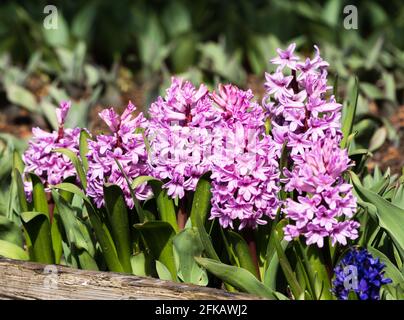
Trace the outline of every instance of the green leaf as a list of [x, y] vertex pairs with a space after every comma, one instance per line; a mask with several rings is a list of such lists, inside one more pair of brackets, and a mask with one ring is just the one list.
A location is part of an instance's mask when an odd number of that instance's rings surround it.
[[323, 21], [327, 23], [330, 27], [336, 27], [338, 23], [338, 20], [341, 14], [341, 7], [342, 3], [338, 0], [328, 0], [322, 12]]
[[58, 189], [73, 193], [83, 200], [87, 210], [90, 221], [95, 233], [97, 239], [100, 244], [103, 255], [108, 268], [110, 271], [119, 272], [124, 272], [122, 266], [119, 261], [117, 251], [110, 233], [107, 226], [89, 200], [81, 189], [75, 185], [70, 183], [62, 183], [52, 187], [55, 189]]
[[162, 16], [165, 28], [171, 37], [174, 38], [190, 30], [191, 28], [191, 19], [190, 12], [181, 2], [177, 1], [172, 1], [166, 6]]
[[383, 72], [384, 88], [386, 98], [393, 102], [396, 102], [396, 86], [393, 74], [385, 72], [384, 74]]
[[164, 280], [173, 281], [173, 280], [172, 276], [170, 272], [164, 264], [157, 260], [156, 261], [156, 269], [159, 279]]
[[[98, 270], [98, 267], [94, 259], [95, 249], [89, 232], [86, 226], [76, 216], [74, 209], [54, 190], [52, 190], [52, 195], [54, 200], [64, 228], [68, 242], [70, 247], [75, 249], [70, 253], [76, 256], [76, 258], [79, 262], [82, 269], [91, 270]], [[84, 250], [87, 254], [83, 252]]]
[[4, 240], [0, 240], [0, 256], [7, 258], [21, 260], [28, 260], [29, 258], [27, 253], [20, 247], [14, 243], [9, 242]]
[[143, 209], [139, 201], [136, 197], [134, 191], [133, 187], [132, 189], [132, 184], [122, 166], [116, 158], [115, 161], [117, 165], [124, 177], [130, 191], [131, 196], [140, 222], [144, 222], [148, 219], [149, 221], [147, 211]]
[[127, 209], [123, 193], [118, 185], [104, 184], [104, 199], [112, 235], [117, 251], [118, 257], [125, 272], [132, 273], [130, 258], [131, 258], [131, 243], [129, 222]]
[[39, 105], [42, 112], [43, 113], [50, 124], [53, 130], [57, 130], [58, 126], [59, 126], [56, 115], [56, 106], [49, 101], [51, 99], [47, 98], [43, 98], [45, 99], [42, 99]]
[[400, 300], [404, 299], [404, 291], [400, 287], [404, 287], [404, 273], [400, 272], [400, 271], [389, 259], [389, 258], [380, 251], [374, 248], [369, 245], [367, 249], [373, 256], [379, 258], [381, 262], [385, 264], [385, 269], [384, 269], [386, 277], [391, 279], [393, 283], [382, 286], [382, 290], [384, 289], [388, 291], [392, 295], [395, 300]]
[[173, 201], [167, 194], [167, 190], [163, 189], [161, 181], [151, 181], [150, 185], [152, 187], [157, 206], [158, 212], [161, 220], [166, 222], [170, 224], [175, 232], [178, 233], [179, 229], [177, 222], [175, 209]]
[[60, 12], [56, 12], [55, 19], [57, 19], [57, 26], [55, 29], [47, 28], [41, 28], [42, 32], [43, 32], [44, 38], [48, 45], [55, 47], [67, 47], [69, 42], [69, 32], [67, 24], [65, 20]]
[[103, 255], [108, 268], [111, 271], [124, 273], [124, 270], [118, 258], [118, 254], [109, 230], [107, 226], [104, 221], [100, 218], [98, 214], [92, 206], [88, 202], [84, 202], [88, 212], [90, 221], [95, 233], [97, 239], [100, 244]]
[[151, 176], [138, 176], [132, 181], [131, 186], [134, 190], [135, 189], [142, 184], [146, 182], [152, 181], [156, 181], [159, 182], [159, 180]]
[[[72, 69], [73, 78], [78, 80], [76, 81], [80, 81], [82, 80], [84, 76], [83, 69], [85, 57], [87, 49], [86, 43], [82, 41], [79, 41], [76, 45], [74, 51], [74, 57]], [[86, 119], [87, 112], [87, 108], [85, 108], [83, 104], [82, 105], [83, 100], [79, 102], [80, 108], [76, 108], [72, 110], [76, 111], [79, 115], [82, 115], [82, 118], [80, 120]], [[77, 125], [85, 124], [81, 121], [77, 121]], [[70, 112], [69, 115], [69, 120], [72, 121], [72, 118]]]
[[202, 176], [199, 180], [194, 194], [193, 202], [191, 212], [191, 220], [192, 226], [196, 227], [205, 251], [208, 257], [215, 260], [220, 261], [218, 256], [211, 241], [210, 237], [205, 228], [205, 220], [210, 208], [210, 201], [211, 193], [207, 191], [210, 185], [208, 181], [206, 176]]
[[331, 293], [331, 280], [329, 276], [328, 272], [326, 268], [326, 262], [323, 256], [323, 252], [312, 246], [307, 246], [307, 248], [302, 248], [304, 253], [304, 261], [305, 269], [311, 282], [311, 287], [315, 289], [313, 293], [316, 299], [325, 300], [331, 300], [333, 297]]
[[175, 231], [169, 223], [162, 221], [148, 221], [141, 224], [135, 224], [135, 228], [139, 230], [146, 245], [149, 249], [155, 260], [158, 260], [165, 265], [172, 275], [172, 279], [177, 279], [175, 262], [173, 250], [173, 239], [175, 235]]
[[0, 215], [0, 240], [3, 240], [14, 244], [20, 247], [23, 247], [23, 243], [22, 234], [20, 227], [15, 223], [7, 218]]
[[387, 136], [387, 129], [384, 127], [379, 127], [374, 133], [369, 143], [369, 151], [373, 152], [378, 149], [383, 145], [386, 140]]
[[134, 275], [141, 276], [150, 276], [151, 274], [151, 262], [149, 256], [145, 255], [145, 253], [143, 252], [139, 252], [131, 257], [131, 261], [132, 271]]
[[247, 270], [253, 274], [258, 280], [259, 278], [256, 268], [250, 254], [248, 245], [242, 236], [235, 232], [229, 230], [227, 233], [228, 237], [227, 237], [230, 245], [238, 261], [237, 261], [239, 266]]
[[233, 266], [227, 265], [212, 259], [197, 257], [195, 259], [201, 266], [205, 268], [211, 273], [225, 282], [235, 287], [244, 292], [271, 299], [276, 299], [275, 293], [270, 289], [266, 287], [260, 282], [259, 282], [255, 276], [248, 271], [244, 269]]
[[357, 293], [356, 293], [352, 290], [350, 290], [348, 296], [348, 300], [359, 300], [358, 297]]
[[[16, 173], [16, 170], [12, 170], [11, 173], [11, 181], [8, 192], [8, 201], [6, 213], [6, 217], [18, 225], [20, 224], [20, 219], [19, 214], [22, 210], [21, 209], [19, 198], [19, 189], [18, 191], [19, 186], [18, 179], [21, 179], [21, 175], [18, 173]], [[3, 201], [1, 200], [0, 200], [1, 203]]]
[[62, 240], [62, 236], [60, 231], [59, 228], [59, 224], [60, 216], [58, 212], [54, 212], [53, 215], [51, 225], [51, 231], [52, 245], [55, 258], [55, 263], [58, 264], [60, 263], [63, 252]]
[[208, 70], [215, 73], [228, 80], [237, 84], [243, 83], [246, 77], [245, 71], [242, 67], [241, 62], [241, 58], [242, 58], [240, 50], [234, 51], [230, 56], [226, 51], [223, 44], [219, 44], [214, 42], [206, 42], [198, 46], [202, 56], [200, 60], [200, 67], [205, 70]]
[[42, 212], [33, 211], [30, 211], [26, 212], [22, 212], [20, 215], [21, 219], [23, 223], [28, 223], [30, 222], [37, 217], [42, 215], [47, 218], [48, 222], [49, 220], [49, 219], [48, 215]]
[[144, 25], [142, 25], [143, 30], [139, 34], [138, 39], [139, 53], [140, 59], [143, 65], [150, 71], [155, 71], [159, 69], [163, 61], [167, 56], [169, 52], [169, 48], [164, 45], [164, 33], [157, 17], [155, 14], [149, 14], [144, 22]]
[[30, 175], [33, 186], [33, 203], [35, 211], [31, 212], [25, 212], [21, 213], [21, 217], [26, 233], [29, 238], [28, 242], [29, 246], [30, 256], [33, 261], [50, 264], [55, 263], [55, 259], [52, 242], [50, 221], [48, 203], [42, 182], [36, 175], [31, 173]]
[[49, 212], [48, 203], [44, 187], [39, 177], [32, 173], [29, 173], [33, 186], [33, 203], [35, 211], [45, 213], [49, 219]]
[[94, 86], [100, 81], [102, 72], [103, 71], [102, 69], [98, 69], [95, 67], [89, 64], [85, 64], [84, 69], [87, 85], [91, 87]]
[[174, 247], [176, 252], [178, 256], [178, 266], [177, 266], [179, 278], [184, 282], [191, 283], [198, 285], [207, 285], [208, 281], [208, 278], [205, 270], [198, 265], [194, 259], [194, 257], [201, 256], [204, 248], [196, 228], [186, 228], [176, 235], [173, 240]]
[[196, 188], [194, 194], [191, 211], [190, 218], [193, 226], [197, 226], [197, 219], [205, 223], [206, 218], [210, 210], [211, 204], [211, 185], [208, 176], [204, 174], [199, 180]]
[[88, 146], [88, 140], [92, 138], [91, 137], [89, 133], [84, 129], [82, 129], [80, 133], [79, 144], [80, 156], [83, 168], [84, 168], [84, 172], [87, 172], [89, 167], [88, 162], [87, 156], [89, 151]]
[[19, 171], [20, 173], [23, 172], [24, 172], [25, 165], [18, 151], [14, 150], [13, 153], [13, 167]]
[[359, 79], [355, 78], [355, 82], [352, 90], [350, 93], [348, 104], [346, 108], [345, 112], [343, 112], [342, 123], [342, 129], [343, 137], [341, 143], [341, 148], [346, 148], [347, 146], [347, 140], [350, 135], [352, 132], [353, 125], [356, 112], [359, 91], [358, 90], [359, 85], [358, 80]]
[[382, 91], [376, 86], [372, 84], [368, 83], [361, 83], [360, 87], [364, 94], [369, 98], [373, 100], [382, 99], [384, 98], [384, 95]]
[[87, 40], [89, 39], [92, 28], [97, 11], [97, 3], [93, 2], [89, 2], [89, 3], [82, 7], [77, 13], [74, 17], [72, 21], [71, 30], [72, 34], [78, 39], [83, 40]]
[[[275, 288], [276, 284], [277, 275], [279, 267], [279, 259], [277, 255], [276, 250], [274, 234], [274, 230], [278, 230], [278, 234], [282, 234], [284, 228], [288, 223], [287, 219], [283, 219], [272, 226], [267, 247], [265, 258], [264, 268], [265, 272], [264, 277], [264, 284], [272, 288]], [[284, 252], [289, 243], [285, 240], [281, 240], [281, 246]]]
[[376, 214], [378, 218], [380, 227], [386, 230], [393, 240], [397, 243], [398, 247], [404, 248], [404, 228], [401, 227], [404, 225], [404, 210], [396, 206], [390, 202], [384, 199], [379, 195], [363, 187], [360, 182], [358, 177], [352, 172], [350, 172], [352, 180], [355, 190], [360, 198], [364, 201], [373, 204], [377, 209]]
[[54, 251], [53, 250], [51, 234], [51, 228], [49, 219], [48, 214], [41, 212], [24, 212], [20, 215], [22, 220], [25, 231], [28, 238], [27, 243], [30, 254], [30, 259], [33, 261], [47, 264], [51, 264], [55, 263]]
[[38, 108], [38, 104], [34, 95], [29, 91], [23, 87], [19, 86], [15, 84], [7, 84], [5, 87], [7, 98], [10, 102], [16, 105], [23, 107], [29, 111], [32, 112], [40, 112], [40, 109]]
[[384, 41], [383, 37], [379, 37], [376, 41], [374, 45], [370, 51], [367, 56], [365, 67], [365, 68], [369, 70], [373, 68], [375, 64], [376, 63], [382, 49]]
[[404, 275], [390, 260], [387, 256], [380, 251], [368, 245], [367, 250], [371, 253], [373, 257], [375, 257], [379, 258], [381, 262], [385, 264], [386, 266], [384, 270], [385, 272], [385, 276], [391, 279], [392, 279], [393, 283], [396, 284], [403, 283], [404, 285]]
[[26, 195], [24, 189], [24, 185], [22, 179], [21, 174], [19, 170], [15, 168], [13, 171], [14, 178], [16, 182], [17, 186], [18, 199], [20, 204], [21, 210], [24, 211], [28, 211], [28, 204], [26, 199]]
[[83, 167], [83, 165], [78, 157], [76, 153], [73, 152], [73, 151], [66, 148], [58, 148], [53, 150], [54, 152], [58, 152], [63, 154], [68, 157], [74, 166], [79, 177], [79, 178], [84, 190], [86, 190], [87, 186], [87, 180]]
[[288, 283], [295, 298], [296, 299], [300, 298], [304, 292], [300, 285], [292, 268], [281, 245], [279, 234], [279, 233], [276, 229], [274, 232], [274, 242], [278, 258], [286, 279]]
[[81, 199], [88, 203], [88, 204], [92, 205], [84, 193], [79, 187], [74, 184], [65, 182], [52, 186], [52, 188], [57, 189], [58, 189], [69, 192], [76, 195]]

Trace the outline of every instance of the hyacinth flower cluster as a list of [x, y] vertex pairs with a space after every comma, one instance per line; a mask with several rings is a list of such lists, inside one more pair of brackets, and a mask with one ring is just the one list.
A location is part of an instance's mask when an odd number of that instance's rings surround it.
[[[197, 88], [190, 82], [173, 77], [164, 97], [160, 97], [149, 107], [150, 121], [141, 114], [134, 118], [135, 106], [130, 102], [122, 115], [118, 115], [112, 108], [101, 111], [100, 116], [109, 127], [111, 134], [100, 134], [89, 140], [87, 183], [86, 194], [93, 199], [97, 207], [104, 206], [104, 183], [115, 183], [123, 190], [128, 207], [133, 209], [134, 203], [125, 175], [132, 181], [139, 176], [150, 175], [163, 181], [163, 186], [171, 198], [184, 198], [187, 192], [194, 191], [200, 177], [211, 171], [212, 193], [210, 219], [217, 219], [223, 228], [255, 228], [273, 218], [280, 209], [290, 223], [285, 228], [285, 239], [290, 240], [303, 235], [308, 245], [315, 244], [321, 248], [328, 236], [334, 246], [337, 242], [346, 245], [348, 239], [357, 238], [359, 224], [351, 219], [356, 209], [356, 200], [352, 193], [352, 186], [344, 180], [344, 174], [352, 165], [346, 151], [339, 148], [342, 135], [340, 127], [341, 106], [329, 92], [330, 88], [327, 84], [327, 62], [323, 61], [317, 47], [315, 56], [302, 61], [294, 54], [295, 45], [291, 44], [287, 50], [278, 50], [279, 56], [271, 61], [279, 68], [272, 74], [266, 74], [266, 95], [261, 105], [255, 101], [251, 90], [244, 91], [231, 84], [219, 85], [216, 91], [210, 92], [203, 83]], [[63, 129], [64, 121], [70, 105], [64, 102], [58, 112], [59, 132], [47, 133], [39, 129], [34, 129], [34, 137], [24, 157], [27, 172], [35, 172], [48, 185], [60, 183], [68, 176], [75, 176], [74, 168], [68, 157], [51, 151], [56, 148], [67, 148], [79, 155], [78, 144], [80, 129]], [[152, 196], [151, 188], [144, 183], [136, 187], [135, 196], [140, 200], [145, 200]], [[279, 162], [286, 145], [286, 168], [279, 168]], [[279, 200], [282, 187], [289, 195], [286, 200]], [[33, 187], [26, 183], [27, 195]], [[269, 135], [266, 129], [269, 120], [271, 129]], [[146, 148], [145, 135], [150, 147]]]
[[344, 172], [352, 165], [350, 161], [346, 150], [341, 150], [339, 146], [342, 135], [340, 127], [341, 111], [341, 106], [329, 92], [331, 88], [327, 84], [327, 71], [328, 63], [323, 60], [317, 47], [315, 56], [302, 61], [294, 53], [295, 45], [291, 44], [286, 50], [278, 49], [278, 57], [273, 59], [272, 63], [279, 66], [273, 74], [266, 74], [266, 95], [263, 102], [270, 116], [274, 141], [280, 145], [286, 145], [289, 156], [288, 166], [283, 170], [285, 190], [291, 192], [294, 196], [287, 199], [282, 210], [291, 223], [284, 228], [285, 238], [289, 241], [302, 235], [306, 238], [307, 245], [316, 244], [321, 248], [324, 244], [324, 237], [330, 237], [333, 245], [338, 242], [345, 245], [348, 239], [354, 239], [358, 237], [358, 223], [350, 219], [356, 211], [356, 200], [352, 193], [352, 186], [347, 183], [343, 177]]
[[[65, 155], [54, 151], [54, 149], [63, 148], [67, 148], [79, 156], [79, 139], [81, 128], [64, 128], [65, 119], [71, 106], [71, 102], [62, 102], [56, 111], [57, 121], [59, 126], [58, 131], [47, 132], [39, 128], [32, 128], [33, 135], [29, 142], [28, 147], [22, 157], [25, 164], [24, 175], [31, 172], [37, 175], [45, 187], [46, 192], [50, 190], [50, 186], [58, 184], [69, 177], [76, 176], [75, 168], [69, 158]], [[31, 200], [33, 187], [31, 181], [24, 179], [24, 187], [27, 198]]]
[[151, 116], [148, 128], [148, 136], [150, 144], [150, 160], [151, 174], [164, 181], [169, 196], [183, 198], [187, 191], [194, 191], [199, 178], [208, 171], [212, 172], [212, 201], [211, 219], [218, 218], [222, 227], [234, 227], [233, 221], [238, 221], [240, 230], [246, 226], [254, 228], [258, 225], [266, 223], [262, 216], [273, 217], [279, 205], [277, 194], [280, 189], [278, 181], [279, 175], [278, 165], [279, 149], [269, 136], [264, 137], [265, 127], [265, 113], [262, 107], [254, 101], [251, 90], [244, 91], [232, 85], [219, 85], [218, 91], [210, 93], [204, 84], [197, 88], [188, 81], [172, 78], [172, 83], [164, 98], [160, 97], [152, 104], [149, 111]]
[[214, 108], [205, 85], [196, 88], [191, 82], [173, 77], [171, 85], [166, 91], [166, 97], [158, 97], [156, 101], [152, 103], [149, 110], [150, 118], [148, 125], [147, 135], [150, 146], [150, 157], [149, 162], [151, 175], [165, 182], [163, 186], [170, 197], [182, 199], [187, 191], [194, 191], [200, 177], [211, 168], [210, 156], [212, 152], [213, 137], [212, 133], [220, 119], [220, 115]]
[[212, 159], [212, 201], [211, 219], [218, 218], [220, 225], [225, 228], [229, 227], [235, 228], [234, 222], [238, 224], [238, 229], [249, 228], [255, 228], [266, 223], [265, 217], [274, 218], [279, 207], [280, 202], [277, 196], [280, 190], [278, 161], [281, 149], [273, 141], [271, 137], [265, 134], [265, 114], [263, 109], [258, 103], [254, 102], [251, 90], [244, 91], [232, 85], [219, 85], [218, 92], [212, 92], [212, 99], [219, 108], [222, 118], [220, 125], [220, 138], [216, 140], [214, 157]]
[[385, 264], [381, 263], [378, 258], [374, 258], [366, 249], [350, 248], [350, 249], [334, 269], [335, 275], [332, 291], [337, 298], [341, 300], [348, 300], [350, 291], [355, 292], [360, 300], [380, 300], [380, 289], [382, 285], [391, 283], [392, 279], [384, 277], [384, 272]]
[[[104, 195], [103, 188], [105, 183], [110, 183], [118, 185], [122, 190], [124, 194], [126, 203], [129, 208], [134, 208], [134, 202], [125, 176], [119, 167], [118, 162], [129, 180], [131, 181], [137, 177], [143, 175], [148, 175], [149, 171], [147, 161], [147, 153], [142, 132], [146, 126], [146, 120], [141, 112], [135, 118], [133, 114], [136, 108], [130, 101], [122, 115], [118, 115], [113, 108], [103, 110], [99, 115], [103, 121], [107, 124], [112, 134], [108, 135], [104, 134], [97, 135], [95, 140], [89, 140], [88, 145], [89, 151], [87, 156], [89, 167], [87, 174], [87, 195], [91, 197], [99, 208], [104, 205]], [[149, 198], [152, 194], [151, 189], [145, 182], [135, 188], [134, 192], [137, 199], [142, 200]]]

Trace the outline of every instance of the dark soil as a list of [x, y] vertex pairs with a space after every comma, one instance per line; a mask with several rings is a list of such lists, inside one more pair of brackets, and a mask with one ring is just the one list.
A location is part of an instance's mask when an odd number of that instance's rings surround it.
[[390, 142], [385, 142], [383, 146], [378, 150], [374, 154], [373, 158], [368, 162], [369, 169], [373, 169], [377, 164], [383, 171], [390, 167], [392, 174], [397, 174], [401, 175], [404, 164], [404, 105], [402, 105], [397, 108], [397, 112], [394, 113], [390, 118], [390, 120], [395, 129], [396, 129], [399, 136], [399, 144], [396, 146]]

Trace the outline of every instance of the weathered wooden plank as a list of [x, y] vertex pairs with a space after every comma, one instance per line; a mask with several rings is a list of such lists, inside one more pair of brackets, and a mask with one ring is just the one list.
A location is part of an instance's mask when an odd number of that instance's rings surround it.
[[141, 277], [110, 272], [101, 272], [80, 270], [62, 266], [46, 265], [29, 262], [6, 259], [0, 259], [0, 299], [49, 299], [53, 300], [76, 299], [92, 300], [97, 299], [159, 299], [191, 299], [195, 300], [220, 299], [230, 299], [234, 300], [245, 299], [258, 299], [253, 296], [245, 294], [235, 294], [220, 290], [192, 285], [175, 283], [147, 277]]

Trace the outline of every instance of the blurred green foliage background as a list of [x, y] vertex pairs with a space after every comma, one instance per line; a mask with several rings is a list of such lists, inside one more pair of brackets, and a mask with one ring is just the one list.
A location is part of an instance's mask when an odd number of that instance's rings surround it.
[[[269, 61], [276, 53], [276, 47], [284, 47], [293, 41], [302, 55], [312, 55], [314, 43], [319, 46], [324, 57], [330, 64], [331, 84], [338, 77], [338, 91], [341, 101], [354, 86], [354, 77], [359, 77], [360, 87], [356, 125], [358, 133], [356, 142], [376, 151], [387, 139], [398, 145], [399, 137], [389, 121], [390, 114], [397, 113], [397, 107], [404, 104], [404, 9], [401, 0], [384, 1], [320, 0], [315, 1], [269, 0], [232, 1], [204, 0], [165, 0], [113, 1], [103, 0], [51, 1], [31, 1], [16, 0], [0, 2], [0, 113], [7, 124], [14, 123], [13, 114], [25, 110], [24, 118], [19, 122], [54, 128], [56, 124], [54, 109], [61, 99], [72, 99], [75, 106], [68, 120], [70, 125], [96, 127], [91, 121], [96, 105], [121, 107], [131, 98], [143, 111], [157, 95], [163, 92], [174, 73], [198, 83], [203, 81], [213, 86], [219, 81], [232, 82], [244, 87], [252, 87], [259, 98], [263, 93], [264, 71], [271, 71]], [[343, 10], [346, 5], [355, 5], [358, 10], [358, 30], [345, 30], [343, 22], [346, 15]], [[46, 14], [44, 9], [49, 3], [57, 7], [57, 29], [46, 30], [43, 24]], [[14, 130], [4, 125], [0, 130], [9, 132]]]

